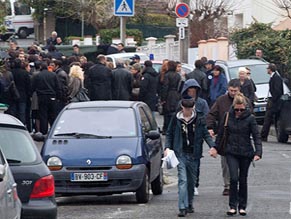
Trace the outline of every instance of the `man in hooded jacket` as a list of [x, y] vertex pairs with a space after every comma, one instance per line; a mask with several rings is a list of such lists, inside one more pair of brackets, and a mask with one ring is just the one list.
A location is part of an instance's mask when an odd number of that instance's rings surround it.
[[[209, 108], [206, 100], [200, 97], [199, 97], [201, 92], [201, 88], [198, 82], [194, 79], [188, 79], [184, 84], [181, 92], [182, 96], [186, 96], [187, 95], [192, 97], [195, 101], [195, 109], [197, 112], [201, 112], [205, 116], [208, 114], [209, 110]], [[199, 185], [200, 165], [200, 160], [199, 158], [197, 165], [197, 170], [196, 181], [195, 185], [194, 192], [195, 195], [199, 195], [198, 189]]]

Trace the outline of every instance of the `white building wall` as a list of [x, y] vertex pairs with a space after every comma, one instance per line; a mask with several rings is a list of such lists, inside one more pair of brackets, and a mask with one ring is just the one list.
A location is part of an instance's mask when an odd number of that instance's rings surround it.
[[234, 4], [233, 11], [231, 15], [228, 15], [228, 26], [230, 30], [234, 28], [243, 28], [247, 27], [256, 20], [259, 22], [266, 23], [270, 23], [274, 25], [278, 24], [283, 18], [284, 11], [278, 8], [273, 1], [274, 0], [234, 0]]

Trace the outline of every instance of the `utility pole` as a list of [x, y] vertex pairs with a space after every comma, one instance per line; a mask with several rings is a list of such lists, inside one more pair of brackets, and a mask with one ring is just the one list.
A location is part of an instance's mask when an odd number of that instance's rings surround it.
[[81, 0], [81, 36], [83, 39], [84, 35], [84, 0]]
[[125, 46], [126, 31], [126, 17], [122, 16], [120, 16], [120, 40]]
[[188, 58], [189, 38], [189, 27], [188, 29], [189, 23], [188, 25], [189, 21], [188, 16], [190, 12], [189, 3], [188, 5], [189, 1], [190, 0], [183, 2], [176, 5], [175, 11], [178, 18], [176, 18], [176, 26], [179, 27], [179, 33], [180, 53], [180, 61], [183, 63], [188, 63]]
[[[189, 40], [190, 32], [190, 25], [187, 25], [189, 26], [185, 28], [185, 37], [183, 45], [183, 51], [182, 62], [184, 63], [188, 63], [188, 51], [190, 43], [190, 38]], [[187, 4], [190, 8], [190, 0], [184, 0], [183, 2]], [[189, 20], [189, 14], [187, 17], [189, 23], [190, 23]]]
[[134, 16], [134, 9], [135, 0], [114, 0], [114, 15], [120, 17], [120, 41], [124, 44], [125, 44], [126, 30], [126, 17], [130, 16]]

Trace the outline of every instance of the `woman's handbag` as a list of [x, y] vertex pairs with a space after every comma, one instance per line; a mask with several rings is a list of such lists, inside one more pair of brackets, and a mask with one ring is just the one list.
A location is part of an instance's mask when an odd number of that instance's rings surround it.
[[90, 101], [90, 100], [86, 93], [86, 89], [82, 88], [81, 88], [79, 92], [72, 98], [70, 102], [83, 102]]
[[221, 140], [220, 138], [219, 145], [218, 143], [216, 150], [217, 148], [217, 153], [222, 156], [225, 156], [225, 149], [228, 139], [228, 124], [229, 112], [227, 112], [225, 118], [223, 130], [223, 134]]

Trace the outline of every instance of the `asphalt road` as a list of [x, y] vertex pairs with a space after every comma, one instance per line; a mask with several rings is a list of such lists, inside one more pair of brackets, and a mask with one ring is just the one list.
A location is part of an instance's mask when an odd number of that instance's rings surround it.
[[[260, 219], [284, 219], [291, 218], [290, 180], [291, 180], [290, 170], [291, 164], [291, 143], [285, 144], [278, 144], [274, 136], [270, 136], [269, 141], [263, 144], [263, 159], [257, 162], [255, 168], [251, 165], [249, 173], [249, 183], [248, 216], [243, 218]], [[109, 218], [140, 218], [144, 219], [167, 218], [176, 218], [178, 210], [177, 204], [178, 202], [176, 169], [165, 171], [169, 184], [165, 185], [163, 194], [159, 196], [151, 196], [150, 202], [146, 204], [136, 204], [134, 193], [128, 193], [120, 195], [106, 196], [89, 196], [61, 197], [57, 198], [59, 219], [93, 219], [100, 218], [104, 219]], [[223, 184], [220, 165], [220, 158], [215, 159], [208, 156], [207, 152], [208, 150], [206, 144], [204, 150], [204, 157], [201, 161], [201, 171], [199, 192], [199, 196], [195, 196], [194, 207], [196, 213], [186, 216], [189, 218], [213, 219], [222, 218], [227, 218], [225, 213], [228, 209], [228, 197], [222, 196]], [[157, 116], [158, 122], [161, 126], [161, 117]], [[39, 149], [42, 145], [38, 143]], [[235, 218], [242, 218], [239, 215]]]
[[[19, 47], [26, 48], [31, 45], [34, 41], [34, 36], [35, 38], [34, 34], [31, 35], [26, 38], [28, 39], [20, 39], [17, 37], [15, 38], [19, 46]], [[5, 42], [1, 40], [0, 41], [0, 48], [4, 46], [7, 47], [9, 45], [7, 41]]]

